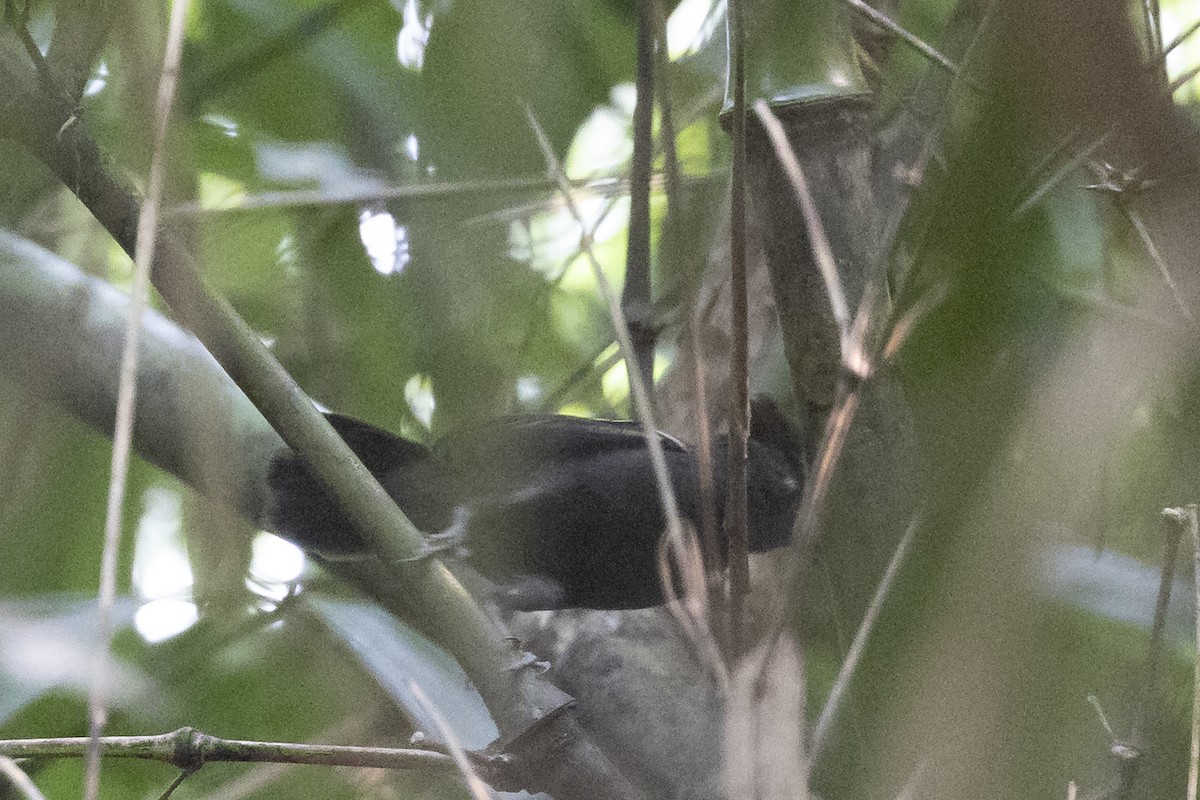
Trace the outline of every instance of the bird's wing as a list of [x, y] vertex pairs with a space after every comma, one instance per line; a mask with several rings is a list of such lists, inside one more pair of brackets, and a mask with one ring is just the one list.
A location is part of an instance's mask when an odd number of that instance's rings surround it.
[[[551, 462], [605, 455], [621, 451], [644, 448], [646, 443], [642, 425], [632, 421], [599, 420], [559, 415], [523, 415], [498, 418], [469, 431], [463, 431], [439, 440], [434, 447], [435, 457], [444, 463], [456, 465], [464, 469], [489, 468], [498, 457], [509, 467], [515, 462], [523, 462], [535, 467]], [[687, 452], [687, 448], [678, 440], [665, 433], [657, 432], [657, 436], [666, 452]]]

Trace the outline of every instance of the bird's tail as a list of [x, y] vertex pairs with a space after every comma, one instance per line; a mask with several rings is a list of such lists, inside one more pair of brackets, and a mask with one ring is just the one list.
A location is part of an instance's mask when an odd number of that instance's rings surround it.
[[[289, 450], [283, 450], [273, 458], [268, 471], [267, 481], [272, 495], [269, 518], [276, 533], [302, 547], [332, 559], [361, 553], [364, 543], [346, 514], [300, 456]], [[326, 418], [372, 474], [382, 481], [389, 476], [398, 474], [426, 459], [429, 454], [426, 447], [350, 417], [329, 413]]]

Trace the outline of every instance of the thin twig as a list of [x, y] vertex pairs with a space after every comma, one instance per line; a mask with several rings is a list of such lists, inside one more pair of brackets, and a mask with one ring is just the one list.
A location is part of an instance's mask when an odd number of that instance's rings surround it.
[[7, 756], [0, 756], [0, 774], [4, 775], [4, 780], [0, 780], [0, 786], [7, 786], [19, 793], [24, 800], [46, 800], [45, 796], [41, 793], [28, 774], [11, 758]]
[[361, 0], [334, 0], [301, 14], [286, 27], [274, 34], [268, 32], [258, 36], [253, 49], [238, 50], [236, 57], [197, 78], [194, 93], [188, 98], [191, 108], [200, 108], [222, 94], [237, 82], [246, 82], [253, 76], [283, 57], [301, 51], [306, 43], [338, 23], [343, 14], [367, 4]]
[[1163, 53], [1163, 44], [1161, 26], [1161, 12], [1159, 0], [1144, 0], [1143, 6], [1147, 37], [1148, 50], [1150, 54], [1150, 60], [1165, 77], [1165, 63]]
[[957, 77], [963, 75], [960, 67], [936, 49], [889, 17], [861, 0], [842, 0], [849, 6], [872, 22], [890, 32], [912, 47], [919, 53], [951, 74]]
[[[283, 763], [262, 762], [250, 769], [241, 770], [237, 777], [223, 783], [212, 791], [197, 796], [195, 800], [242, 800], [271, 793], [266, 789], [284, 776], [292, 765]], [[344, 742], [365, 738], [380, 727], [379, 711], [372, 714], [356, 713], [351, 717], [318, 732], [307, 742]]]
[[749, 426], [747, 252], [746, 187], [747, 159], [745, 87], [745, 41], [743, 0], [729, 0], [727, 14], [729, 27], [730, 77], [733, 99], [731, 130], [733, 152], [731, 176], [731, 227], [730, 280], [732, 353], [730, 360], [730, 377], [731, 391], [727, 440], [724, 522], [729, 574], [729, 629], [734, 657], [743, 651], [742, 622], [744, 602], [749, 590], [749, 568], [747, 471]]
[[1084, 187], [1110, 194], [1119, 208], [1128, 218], [1142, 242], [1148, 254], [1157, 267], [1164, 282], [1185, 318], [1190, 322], [1195, 320], [1165, 261], [1154, 242], [1140, 214], [1129, 200], [1128, 195], [1143, 188], [1149, 184], [1140, 181], [1136, 175], [1122, 175], [1115, 179], [1111, 176], [1115, 170], [1107, 164], [1101, 164], [1093, 161], [1091, 165], [1093, 169], [1101, 178], [1101, 183]]
[[625, 361], [628, 372], [639, 371], [648, 393], [652, 393], [656, 333], [652, 319], [650, 190], [653, 152], [652, 130], [654, 98], [654, 69], [653, 62], [654, 40], [651, 0], [637, 0], [636, 97], [633, 118], [633, 151], [630, 172], [630, 212], [627, 235], [625, 282], [622, 291], [622, 308], [630, 328], [635, 358]]
[[1092, 706], [1102, 727], [1111, 740], [1116, 741], [1117, 737], [1115, 732], [1107, 717], [1107, 715], [1097, 696], [1093, 694], [1089, 694], [1086, 698], [1087, 703]]
[[[711, 604], [710, 626], [715, 641], [722, 650], [727, 649], [729, 629], [724, 603], [724, 591], [715, 497], [711, 427], [708, 408], [706, 371], [702, 350], [700, 307], [693, 306], [686, 312], [694, 367], [694, 392], [696, 451], [699, 473], [700, 499], [700, 542]], [[659, 253], [667, 275], [674, 276], [680, 274], [677, 267], [687, 267], [679, 262], [683, 217], [683, 182], [676, 144], [676, 130], [671, 94], [666, 15], [661, 0], [653, 0], [657, 39], [655, 69], [656, 97], [660, 118], [660, 139], [663, 156], [663, 183], [668, 202]], [[669, 320], [657, 320], [660, 330], [670, 324]]]
[[[463, 220], [462, 226], [478, 227], [490, 224], [527, 220], [533, 214], [547, 210], [549, 203], [543, 198], [538, 200], [511, 204], [497, 210], [481, 213]], [[613, 205], [629, 192], [629, 183], [627, 177], [599, 177], [587, 180], [573, 178], [572, 183], [579, 185], [595, 195], [609, 199], [609, 205]], [[728, 179], [726, 175], [714, 172], [709, 174], [682, 176], [678, 179], [678, 186], [699, 186], [719, 183], [725, 185]], [[669, 171], [664, 167], [663, 172], [652, 173], [651, 184], [652, 192], [664, 192], [669, 196], [673, 193], [678, 196], [679, 192], [672, 192]], [[668, 157], [665, 144], [659, 144], [655, 151], [657, 159], [661, 146], [664, 162]], [[557, 185], [550, 185], [551, 189], [557, 199]], [[662, 244], [658, 250], [662, 253]]]
[[39, 77], [43, 91], [53, 94], [59, 93], [54, 77], [38, 45], [30, 33], [27, 26], [27, 20], [18, 20], [13, 23], [16, 32], [30, 60], [34, 65]]
[[1146, 225], [1140, 213], [1127, 201], [1120, 204], [1137, 232], [1149, 256], [1158, 269], [1163, 280], [1184, 317], [1190, 322], [1194, 322], [1195, 318], [1182, 293], [1174, 279], [1163, 256], [1154, 242]]
[[612, 342], [606, 342], [591, 354], [558, 386], [546, 394], [539, 406], [540, 413], [554, 413], [563, 403], [568, 395], [578, 384], [591, 375], [603, 375], [621, 360], [620, 349]]
[[70, 14], [56, 14], [53, 32], [45, 58], [50, 74], [55, 76], [58, 88], [71, 105], [78, 106], [90, 81], [92, 69], [99, 59], [99, 55], [119, 15], [112, 13], [112, 4], [103, 0], [77, 0], [71, 5]]
[[921, 319], [941, 303], [948, 291], [947, 282], [943, 281], [938, 283], [923, 294], [896, 321], [893, 325], [881, 353], [882, 361], [887, 362], [891, 360], [902, 346]]
[[[413, 200], [448, 197], [453, 198], [497, 193], [555, 192], [558, 187], [551, 179], [540, 177], [427, 182], [380, 186], [374, 183], [337, 189], [301, 189], [264, 192], [237, 197], [220, 206], [204, 207], [197, 202], [180, 203], [164, 210], [164, 216], [208, 215], [314, 206], [357, 205], [390, 200]], [[571, 180], [572, 186], [598, 194], [621, 195], [628, 191], [628, 180], [614, 176]]]
[[1198, 30], [1200, 30], [1200, 20], [1198, 20], [1184, 30], [1169, 43], [1164, 48], [1162, 52], [1163, 59], [1183, 43], [1188, 38]]
[[1172, 94], [1192, 80], [1198, 74], [1200, 74], [1200, 66], [1196, 66], [1188, 70], [1170, 82], [1168, 86], [1169, 92]]
[[668, 200], [668, 219], [679, 212], [678, 203], [682, 201], [682, 180], [676, 143], [676, 129], [670, 90], [670, 64], [666, 26], [666, 16], [661, 0], [652, 0], [656, 26], [655, 73], [655, 84], [657, 88], [655, 98], [659, 110], [661, 143], [663, 154], [663, 169], [665, 189]]
[[1083, 188], [1108, 194], [1121, 212], [1127, 217], [1139, 236], [1150, 258], [1157, 268], [1164, 283], [1184, 318], [1191, 324], [1195, 318], [1183, 295], [1175, 281], [1165, 260], [1156, 246], [1144, 221], [1130, 199], [1131, 194], [1143, 190], [1151, 184], [1141, 178], [1139, 169], [1124, 174], [1106, 163], [1091, 161], [1090, 166], [1101, 181]]
[[1200, 546], [1200, 518], [1196, 504], [1190, 504], [1180, 509], [1186, 514], [1193, 551], [1193, 582], [1195, 609], [1195, 637], [1196, 653], [1193, 670], [1193, 697], [1188, 774], [1186, 800], [1197, 800], [1198, 777], [1200, 779], [1200, 576]]
[[89, 730], [91, 742], [86, 761], [85, 798], [95, 800], [99, 793], [99, 736], [106, 722], [107, 686], [110, 672], [108, 663], [112, 637], [112, 611], [116, 595], [116, 576], [126, 482], [131, 445], [142, 312], [147, 302], [154, 253], [166, 158], [166, 137], [178, 76], [189, 0], [175, 0], [172, 6], [166, 49], [155, 107], [153, 148], [145, 199], [138, 221], [134, 280], [121, 360], [100, 578], [98, 606], [98, 641], [88, 705]]
[[[909, 171], [916, 177], [910, 189], [914, 191], [923, 184], [929, 164], [938, 152], [939, 136], [941, 131], [948, 123], [952, 112], [957, 106], [954, 100], [964, 83], [964, 74], [973, 60], [976, 51], [980, 45], [999, 0], [988, 0], [988, 4], [962, 55], [959, 67], [961, 72], [951, 80], [945, 100], [940, 105], [937, 117], [927, 128], [920, 152]], [[893, 251], [897, 242], [901, 226], [906, 218], [907, 204], [900, 204], [886, 221], [882, 231], [881, 239], [884, 244], [884, 253]], [[897, 296], [906, 288], [910, 272], [895, 274]]]
[[1142, 697], [1130, 732], [1130, 741], [1138, 746], [1142, 730], [1156, 693], [1162, 653], [1167, 614], [1174, 580], [1175, 568], [1184, 517], [1181, 509], [1164, 509], [1162, 515], [1165, 524], [1163, 561], [1160, 573], [1160, 581], [1154, 611], [1145, 672], [1142, 682]]
[[470, 793], [478, 800], [495, 800], [493, 794], [472, 763], [460, 739], [447, 720], [437, 707], [428, 697], [417, 682], [410, 680], [407, 686], [417, 702], [430, 717], [441, 739], [446, 745], [453, 762], [463, 777]]
[[720, 567], [720, 545], [716, 510], [711, 433], [708, 412], [706, 369], [703, 359], [700, 308], [693, 307], [689, 315], [690, 338], [694, 371], [696, 417], [697, 457], [699, 472], [701, 525], [699, 533], [707, 574], [714, 578], [710, 587], [713, 601], [716, 608], [713, 617], [714, 636], [723, 649], [728, 645], [729, 626], [727, 617], [717, 602], [722, 599], [723, 589]]
[[1128, 741], [1119, 739], [1116, 735], [1098, 698], [1094, 695], [1088, 695], [1086, 700], [1093, 708], [1102, 727], [1111, 740], [1109, 752], [1117, 761], [1118, 777], [1116, 789], [1104, 797], [1115, 797], [1121, 800], [1129, 797], [1137, 764], [1140, 760], [1141, 753], [1139, 749]]
[[52, 71], [38, 44], [30, 32], [28, 25], [29, 21], [30, 3], [26, 1], [23, 8], [18, 10], [17, 3], [12, 0], [5, 0], [2, 21], [12, 28], [36, 71], [43, 91], [52, 96], [67, 96], [60, 92]]
[[1068, 153], [1081, 135], [1080, 129], [1076, 126], [1071, 128], [1064, 134], [1059, 137], [1051, 147], [1030, 170], [1028, 174], [1018, 185], [1022, 187], [1029, 183], [1035, 184], [1039, 175], [1051, 169], [1054, 164], [1059, 162], [1063, 154]]
[[168, 800], [187, 778], [194, 773], [195, 770], [183, 769], [162, 793], [159, 797], [159, 800]]
[[1111, 133], [1105, 133], [1099, 136], [1055, 170], [1047, 179], [1040, 183], [1012, 213], [1009, 219], [1010, 223], [1020, 219], [1052, 189], [1056, 186], [1069, 174], [1084, 163], [1090, 160], [1093, 154], [1109, 140]]
[[[182, 728], [165, 734], [138, 736], [104, 736], [99, 741], [102, 754], [107, 758], [130, 758], [167, 763], [182, 769], [209, 762], [269, 763], [365, 767], [392, 769], [432, 769], [440, 771], [455, 770], [453, 760], [446, 754], [432, 750], [286, 743], [224, 739], [206, 734], [191, 728]], [[78, 758], [86, 755], [90, 737], [0, 740], [0, 755], [16, 758]]]
[[879, 614], [920, 526], [920, 517], [911, 522], [897, 546], [886, 570], [879, 583], [823, 707], [811, 737], [809, 753], [810, 762], [815, 766], [819, 759], [846, 691], [860, 661]]

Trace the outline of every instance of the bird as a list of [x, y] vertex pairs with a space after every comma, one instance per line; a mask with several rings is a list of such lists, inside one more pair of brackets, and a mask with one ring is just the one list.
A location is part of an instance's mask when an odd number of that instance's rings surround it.
[[[353, 418], [331, 413], [326, 418], [419, 530], [427, 534], [424, 552], [464, 560], [490, 583], [499, 606], [518, 611], [582, 608], [618, 610], [651, 607], [665, 603], [659, 560], [659, 543], [666, 526], [647, 441], [639, 422], [543, 414], [509, 415], [449, 434], [426, 446]], [[766, 551], [788, 545], [805, 484], [798, 436], [768, 397], [753, 401], [747, 467], [749, 551]], [[299, 455], [285, 449], [273, 458], [266, 477], [271, 494], [269, 517], [275, 532], [325, 560], [352, 559], [367, 551], [365, 540]], [[700, 531], [703, 507], [698, 455], [674, 437], [656, 430], [681, 516]], [[713, 499], [719, 524], [724, 512], [727, 437], [715, 436], [712, 447]]]

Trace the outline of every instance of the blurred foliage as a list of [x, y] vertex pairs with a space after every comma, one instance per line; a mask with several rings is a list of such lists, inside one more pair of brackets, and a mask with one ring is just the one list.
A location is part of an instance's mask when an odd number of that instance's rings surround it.
[[[418, 439], [502, 413], [543, 410], [622, 415], [628, 391], [610, 356], [612, 336], [590, 269], [578, 252], [581, 232], [558, 200], [524, 116], [529, 107], [576, 178], [619, 177], [627, 162], [635, 13], [629, 1], [206, 0], [192, 4], [172, 147], [171, 228], [192, 242], [200, 269], [262, 335], [316, 401]], [[1022, 451], [1021, 428], [1063, 377], [1062, 352], [1099, 320], [1183, 327], [1120, 197], [1080, 188], [1100, 179], [1081, 164], [1022, 216], [1013, 211], [1049, 177], [1040, 160], [1063, 134], [1075, 134], [1053, 168], [1082, 150], [1108, 120], [1145, 112], [1137, 97], [1136, 42], [1102, 40], [1115, 97], [1074, 99], [1071, 89], [1098, 84], [1021, 37], [1072, 12], [1107, 35], [1142, 5], [1097, 16], [1048, 3], [1039, 17], [975, 55], [999, 89], [988, 99], [946, 84], [927, 107], [928, 61], [887, 37], [868, 49], [880, 130], [910, 112], [944, 132], [905, 217], [891, 268], [910, 296], [944, 289], [944, 301], [920, 319], [900, 362], [922, 443], [920, 458], [931, 497], [928, 526], [857, 677], [849, 710], [813, 780], [823, 797], [895, 796], [917, 764], [941, 755], [899, 742], [898, 720], [942, 689], [943, 672], [988, 650], [949, 636], [944, 660], [924, 660], [932, 630], [950, 609], [1025, 631], [997, 641], [1006, 683], [996, 678], [993, 766], [1006, 780], [981, 782], [996, 796], [1061, 797], [1068, 779], [1092, 788], [1112, 784], [1111, 742], [1084, 698], [1097, 694], [1121, 736], [1137, 716], [1161, 540], [1160, 508], [1200, 500], [1200, 370], [1194, 357], [1135, 384], [1105, 434], [1103, 455], [1078, 466], [1095, 480], [1044, 479], [1042, 487], [1086, 487], [1043, 516], [1012, 509], [993, 497]], [[378, 657], [355, 651], [348, 623], [279, 596], [280, 587], [241, 589], [252, 551], [227, 547], [230, 519], [189, 513], [188, 547], [229, 553], [226, 559], [193, 559], [194, 585], [226, 587], [219, 596], [199, 596], [199, 621], [182, 634], [153, 645], [128, 621], [117, 646], [140, 691], [116, 705], [108, 733], [153, 733], [187, 724], [228, 738], [404, 744], [414, 724], [397, 713]], [[95, 590], [108, 467], [108, 441], [0, 382], [0, 643], [37, 619], [76, 631], [75, 597]], [[666, 334], [659, 355], [668, 365], [711, 249], [718, 246], [729, 146], [717, 123], [724, 43], [718, 38], [677, 58], [670, 73], [683, 176], [678, 254], [655, 254]], [[120, 3], [80, 110], [119, 172], [139, 184], [149, 159], [149, 119], [167, 16], [160, 4]], [[0, 224], [121, 285], [131, 269], [66, 189], [16, 146], [0, 141]], [[365, 771], [211, 765], [186, 782], [177, 797], [450, 797], [463, 792], [453, 779]], [[1184, 776], [1191, 653], [1174, 633], [1144, 735], [1139, 797], [1177, 796]], [[79, 735], [87, 726], [77, 682], [67, 674], [35, 689], [0, 651], [0, 694], [24, 703], [0, 718], [0, 736]], [[628, 202], [610, 183], [584, 190], [601, 264], [613, 281], [622, 276]], [[958, 59], [971, 38], [952, 28], [965, 4], [934, 0], [891, 4], [896, 21]], [[155, 796], [173, 776], [163, 765], [105, 763], [104, 797]], [[126, 531], [137, 529], [152, 490], [188, 491], [140, 462], [131, 474]], [[819, 642], [810, 651], [814, 712], [841, 659], [835, 644]], [[79, 764], [61, 761], [36, 771], [47, 797], [79, 794]], [[29, 29], [41, 45], [75, 3], [30, 2]], [[1093, 397], [1126, 393], [1122, 375], [1102, 373], [1074, 396], [1082, 426]], [[1064, 589], [1036, 569], [1066, 551], [1091, 578]], [[1177, 91], [1175, 124], [1195, 135], [1200, 80]], [[1122, 553], [1142, 563], [1106, 572], [1079, 555], [1078, 545]], [[1163, 2], [1165, 40], [1194, 22], [1195, 8]], [[402, 629], [379, 637], [428, 664], [428, 644]], [[1200, 34], [1170, 56], [1173, 77], [1199, 64]], [[133, 598], [144, 590], [130, 579], [135, 536], [125, 536], [120, 590]], [[1198, 168], [1188, 145], [1155, 180], [1165, 183]], [[985, 560], [998, 587], [963, 590], [976, 559]], [[1126, 170], [1158, 158], [1124, 143], [1111, 149]], [[1119, 618], [1089, 599], [1108, 591], [1138, 611]], [[1168, 193], [1157, 213], [1195, 220], [1196, 208]], [[383, 220], [382, 257], [367, 255], [365, 220]], [[661, 240], [664, 208], [657, 200], [654, 237]], [[974, 689], [949, 685], [946, 698], [968, 697]], [[1187, 294], [1200, 277], [1181, 276]]]

